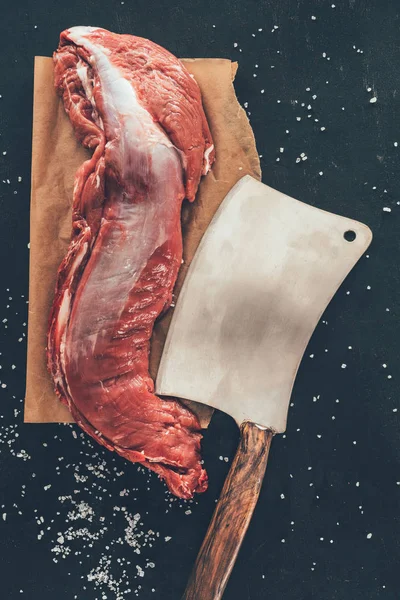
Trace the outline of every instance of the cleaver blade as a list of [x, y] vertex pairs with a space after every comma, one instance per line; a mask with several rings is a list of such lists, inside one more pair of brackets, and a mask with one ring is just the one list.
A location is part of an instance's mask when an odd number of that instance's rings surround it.
[[[246, 175], [230, 191], [219, 208], [204, 235], [189, 269], [173, 314], [156, 380], [156, 392], [161, 395], [173, 396], [206, 404], [230, 414], [239, 425], [248, 420], [280, 433], [285, 431], [289, 401], [297, 370], [308, 342], [323, 312], [343, 280], [370, 244], [372, 237], [370, 229], [362, 223], [321, 210], [287, 196]], [[355, 235], [353, 242], [345, 240]]]

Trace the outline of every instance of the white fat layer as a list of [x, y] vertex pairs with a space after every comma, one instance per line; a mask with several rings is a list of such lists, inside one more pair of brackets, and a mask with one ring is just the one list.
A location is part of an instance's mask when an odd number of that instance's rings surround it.
[[83, 61], [80, 58], [77, 64], [77, 73], [80, 80], [82, 84], [83, 89], [87, 98], [90, 102], [93, 109], [92, 116], [95, 122], [99, 127], [100, 129], [104, 130], [103, 122], [97, 111], [93, 93], [93, 85], [89, 82], [88, 71], [88, 65]]
[[[112, 335], [123, 311], [127, 306], [129, 293], [155, 250], [164, 244], [179, 223], [180, 208], [176, 200], [184, 195], [181, 164], [178, 152], [160, 126], [154, 122], [149, 112], [139, 103], [133, 86], [110, 61], [102, 46], [86, 38], [92, 32], [86, 28], [72, 28], [69, 32], [70, 39], [88, 50], [96, 70], [104, 105], [104, 127], [109, 141], [106, 146], [106, 160], [110, 161], [118, 171], [124, 184], [124, 196], [116, 197], [113, 203], [113, 220], [107, 221], [107, 211], [86, 269], [89, 275], [80, 294], [79, 307], [73, 308], [73, 318], [67, 334], [66, 351], [74, 369], [85, 375], [83, 366], [100, 341], [103, 348]], [[135, 204], [137, 189], [142, 187], [142, 181], [149, 193]]]
[[65, 328], [69, 317], [70, 309], [70, 301], [71, 297], [68, 289], [65, 289], [62, 298], [59, 309], [58, 318], [57, 322], [60, 329]]
[[57, 327], [60, 334], [60, 365], [55, 378], [62, 388], [64, 386], [62, 372], [65, 372], [65, 350], [66, 340], [67, 324], [69, 319], [71, 308], [71, 295], [69, 289], [71, 283], [88, 250], [88, 243], [85, 242], [75, 257], [70, 269], [68, 279], [66, 283], [66, 287], [63, 293], [60, 304], [57, 321]]
[[77, 67], [77, 72], [80, 79], [87, 98], [93, 105], [93, 98], [92, 87], [89, 83], [88, 78], [87, 68], [87, 64], [80, 59], [78, 60]]
[[84, 36], [94, 32], [95, 31], [101, 29], [97, 27], [87, 26], [74, 26], [68, 30], [69, 35], [71, 39], [73, 39], [71, 33], [75, 36]]
[[204, 154], [204, 158], [206, 165], [205, 174], [206, 172], [207, 174], [211, 167], [211, 165], [209, 161], [209, 157], [211, 153], [214, 149], [214, 145], [212, 144], [210, 147], [205, 150]]

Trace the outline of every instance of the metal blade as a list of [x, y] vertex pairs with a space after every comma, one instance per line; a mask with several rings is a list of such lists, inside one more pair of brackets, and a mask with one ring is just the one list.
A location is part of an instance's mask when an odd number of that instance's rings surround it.
[[[247, 176], [238, 182], [224, 200], [204, 236], [190, 267], [177, 303], [168, 334], [156, 381], [157, 394], [176, 396], [210, 405], [232, 415], [239, 424], [247, 419], [281, 433], [285, 430], [288, 406], [295, 377], [306, 346], [321, 315], [343, 280], [371, 242], [372, 234], [368, 227], [358, 222], [317, 209], [287, 196]], [[349, 230], [355, 233], [354, 241], [347, 241], [343, 235]]]

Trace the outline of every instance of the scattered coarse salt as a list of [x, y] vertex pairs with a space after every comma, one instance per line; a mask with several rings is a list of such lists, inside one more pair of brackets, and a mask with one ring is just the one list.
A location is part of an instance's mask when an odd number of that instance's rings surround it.
[[316, 16], [312, 15], [311, 17], [312, 18], [310, 19], [315, 21], [316, 20]]
[[342, 362], [341, 368], [344, 369], [347, 367], [347, 364], [343, 363]]
[[370, 98], [369, 102], [372, 103], [376, 103], [377, 101], [377, 97], [373, 96], [375, 97]]
[[372, 533], [368, 533], [366, 537], [368, 538], [366, 539], [371, 539], [372, 537]]
[[391, 212], [391, 208], [390, 207], [386, 207], [386, 206], [382, 208], [383, 212], [387, 212], [389, 213]]
[[396, 142], [398, 141], [394, 142], [394, 147], [398, 147], [398, 142]]

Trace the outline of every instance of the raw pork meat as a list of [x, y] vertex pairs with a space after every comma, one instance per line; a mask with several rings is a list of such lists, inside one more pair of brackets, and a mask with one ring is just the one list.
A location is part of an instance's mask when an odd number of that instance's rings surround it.
[[69, 249], [59, 269], [54, 302], [50, 318], [48, 340], [48, 363], [58, 396], [69, 408], [76, 422], [97, 441], [133, 462], [138, 462], [158, 473], [177, 497], [189, 498], [207, 488], [207, 474], [200, 464], [200, 427], [196, 416], [177, 400], [157, 398], [148, 370], [149, 343], [155, 319], [171, 305], [173, 288], [182, 259], [180, 212], [184, 197], [193, 202], [202, 173], [206, 174], [214, 159], [212, 140], [202, 106], [198, 85], [179, 60], [164, 49], [148, 40], [128, 35], [117, 35], [100, 28], [74, 27], [61, 33], [59, 48], [54, 56], [56, 89], [61, 96], [78, 140], [93, 153], [77, 172], [73, 196], [73, 231]]

